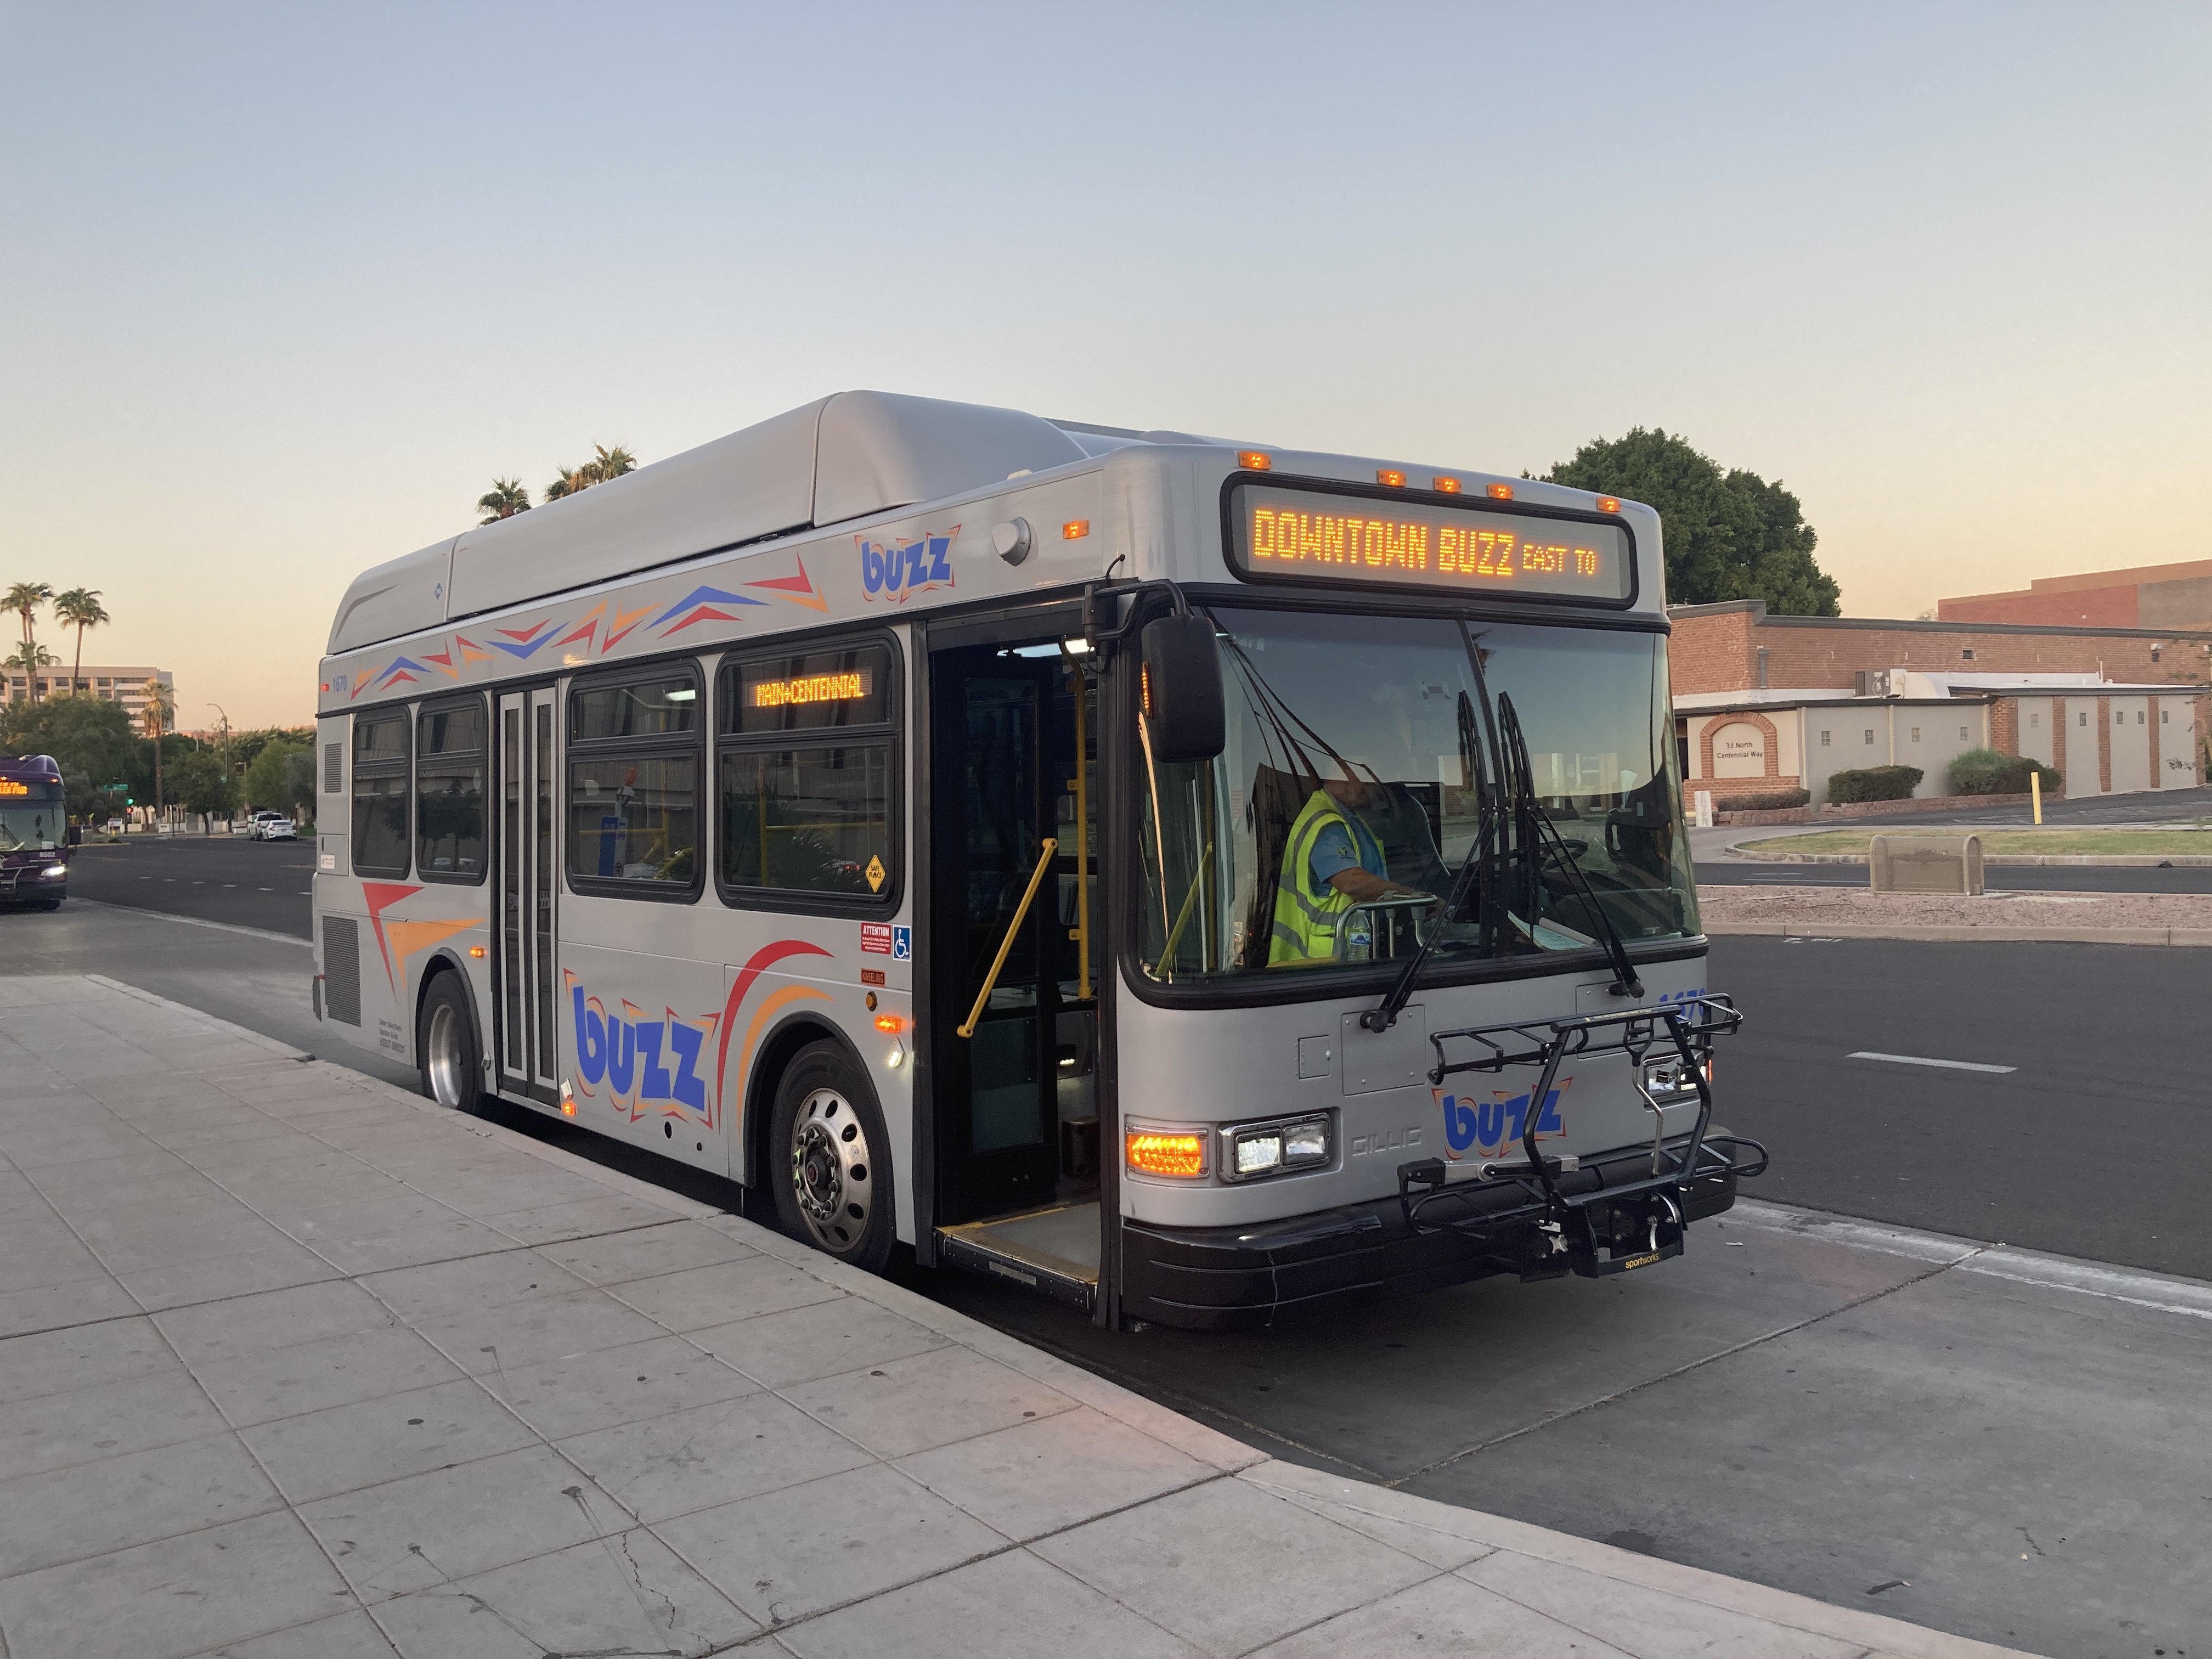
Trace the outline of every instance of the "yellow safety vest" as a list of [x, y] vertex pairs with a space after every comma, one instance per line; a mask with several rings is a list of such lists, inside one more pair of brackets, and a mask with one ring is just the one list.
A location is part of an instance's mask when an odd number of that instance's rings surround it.
[[1332, 823], [1343, 823], [1358, 844], [1346, 812], [1324, 789], [1315, 790], [1292, 823], [1285, 843], [1276, 890], [1271, 930], [1268, 965], [1311, 965], [1335, 961], [1338, 922], [1352, 907], [1352, 898], [1328, 883], [1314, 884], [1310, 857], [1321, 833]]

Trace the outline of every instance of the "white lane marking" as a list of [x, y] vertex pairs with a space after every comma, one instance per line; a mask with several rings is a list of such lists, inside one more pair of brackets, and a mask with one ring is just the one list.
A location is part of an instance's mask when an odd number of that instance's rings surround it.
[[1796, 1209], [1758, 1200], [1741, 1200], [1720, 1218], [1722, 1224], [1750, 1227], [1946, 1266], [1954, 1270], [2039, 1288], [2061, 1290], [2179, 1316], [2212, 1320], [2212, 1284], [2031, 1252], [1998, 1243], [1990, 1244]]
[[228, 932], [263, 939], [312, 949], [312, 939], [271, 931], [185, 916], [146, 908], [75, 897], [70, 900], [73, 906], [116, 909], [129, 914], [155, 918], [168, 921]]
[[2013, 1066], [1867, 1051], [1857, 1051], [1847, 1054], [1846, 1058], [1960, 1070], [1988, 1073], [2009, 1073], [2018, 1069]]

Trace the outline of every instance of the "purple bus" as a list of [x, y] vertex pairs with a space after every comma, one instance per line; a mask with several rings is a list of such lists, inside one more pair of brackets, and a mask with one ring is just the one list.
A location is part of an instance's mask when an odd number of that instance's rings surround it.
[[68, 857], [64, 780], [58, 763], [50, 756], [0, 759], [0, 902], [33, 902], [48, 910], [58, 908], [65, 895]]

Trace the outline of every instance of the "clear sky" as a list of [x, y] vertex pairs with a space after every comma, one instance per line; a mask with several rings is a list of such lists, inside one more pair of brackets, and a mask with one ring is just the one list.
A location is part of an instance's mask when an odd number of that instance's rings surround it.
[[302, 720], [336, 599], [358, 569], [459, 531], [495, 473], [542, 484], [603, 442], [655, 459], [836, 389], [863, 386], [1509, 472], [1544, 468], [1591, 438], [1656, 424], [1798, 492], [1850, 616], [1895, 616], [2044, 574], [2212, 556], [2204, 501], [2212, 393], [2212, 6], [2101, 4], [951, 7], [43, 4], [3, 0], [0, 35], [0, 578], [100, 587], [116, 620], [88, 657], [174, 668], [183, 724]]

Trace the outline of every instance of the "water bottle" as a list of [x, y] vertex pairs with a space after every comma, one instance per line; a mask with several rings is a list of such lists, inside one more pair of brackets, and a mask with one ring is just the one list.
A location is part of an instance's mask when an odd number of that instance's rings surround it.
[[1351, 962], [1365, 963], [1373, 959], [1372, 923], [1370, 913], [1363, 908], [1352, 911], [1347, 919], [1345, 929], [1345, 960]]

